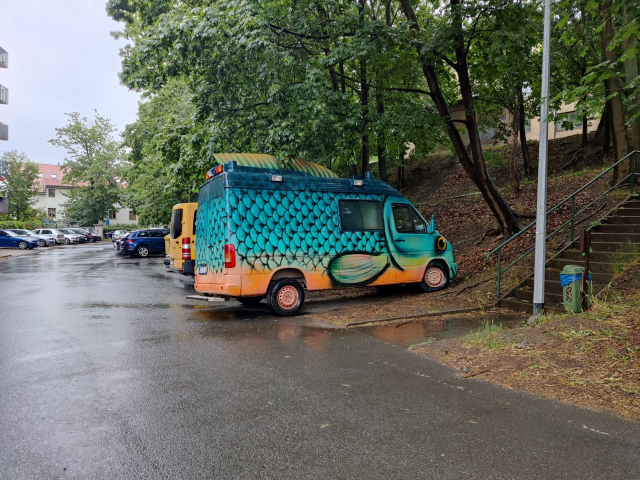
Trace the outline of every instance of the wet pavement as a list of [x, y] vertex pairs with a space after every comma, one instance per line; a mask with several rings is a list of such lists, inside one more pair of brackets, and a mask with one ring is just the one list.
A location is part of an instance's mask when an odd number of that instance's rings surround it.
[[451, 370], [399, 347], [360, 332], [317, 328], [307, 317], [282, 320], [271, 316], [262, 306], [248, 311], [235, 302], [218, 305], [185, 300], [192, 291], [188, 278], [167, 272], [160, 258], [141, 260], [115, 255], [108, 245], [83, 245], [0, 262], [0, 478], [484, 478], [637, 478], [640, 467], [640, 425], [487, 384], [481, 381], [457, 379]]

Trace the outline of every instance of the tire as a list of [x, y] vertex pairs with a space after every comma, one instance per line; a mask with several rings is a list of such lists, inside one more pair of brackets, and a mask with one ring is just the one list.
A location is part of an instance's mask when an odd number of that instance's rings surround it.
[[135, 251], [136, 256], [143, 258], [145, 258], [149, 256], [150, 252], [149, 248], [145, 245], [140, 245], [142, 246], [137, 247]]
[[448, 286], [449, 282], [449, 270], [445, 263], [437, 261], [434, 261], [429, 264], [425, 270], [425, 273], [420, 284], [422, 290], [429, 293], [442, 290]]
[[275, 314], [279, 316], [291, 316], [297, 314], [302, 308], [304, 301], [304, 291], [301, 285], [297, 280], [284, 278], [276, 281], [269, 289], [267, 296], [267, 301], [268, 305]]
[[92, 236], [89, 240], [90, 243], [94, 243], [96, 241]]
[[64, 243], [65, 245], [69, 245], [71, 242], [71, 240], [67, 238], [65, 238]]
[[39, 239], [38, 242], [38, 246], [40, 247], [44, 247], [48, 244], [47, 243], [44, 239]]
[[20, 241], [18, 244], [18, 248], [22, 250], [24, 250], [28, 249], [28, 245], [27, 242], [23, 241]]
[[254, 306], [259, 304], [263, 297], [257, 296], [253, 296], [255, 297], [237, 297], [236, 299], [242, 304], [246, 306]]

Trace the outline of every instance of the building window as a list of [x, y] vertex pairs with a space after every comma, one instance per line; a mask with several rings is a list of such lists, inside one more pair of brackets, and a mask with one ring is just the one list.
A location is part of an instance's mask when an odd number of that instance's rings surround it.
[[528, 118], [525, 122], [525, 133], [530, 133], [531, 131], [531, 120], [529, 119]]
[[55, 197], [55, 189], [48, 189], [48, 196], [51, 197]]
[[50, 176], [52, 179], [56, 179], [57, 178], [57, 174], [51, 174]]
[[109, 213], [109, 219], [111, 220], [115, 220], [116, 218], [116, 212], [111, 212], [113, 213]]
[[55, 218], [56, 216], [56, 208], [48, 208], [48, 217]]
[[383, 230], [382, 209], [380, 201], [358, 200], [339, 200], [339, 212], [342, 231], [370, 231]]
[[563, 115], [559, 115], [555, 123], [556, 129], [558, 132], [575, 130], [582, 129], [582, 118], [577, 116], [576, 112], [575, 111], [569, 112]]
[[42, 173], [38, 173], [37, 177], [39, 178], [43, 178], [43, 174]]
[[129, 211], [129, 220], [131, 221], [135, 221], [137, 220], [137, 216], [133, 211]]

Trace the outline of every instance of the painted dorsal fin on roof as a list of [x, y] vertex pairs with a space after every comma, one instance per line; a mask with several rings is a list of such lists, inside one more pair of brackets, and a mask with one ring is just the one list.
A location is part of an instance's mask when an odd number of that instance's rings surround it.
[[[231, 161], [235, 161], [239, 166], [274, 169], [281, 169], [282, 167], [275, 159], [273, 155], [265, 154], [229, 153], [217, 153], [213, 155], [218, 164], [226, 164]], [[304, 172], [316, 177], [333, 178], [337, 178], [336, 174], [325, 167], [315, 163], [299, 159], [294, 159], [289, 162], [285, 169]]]

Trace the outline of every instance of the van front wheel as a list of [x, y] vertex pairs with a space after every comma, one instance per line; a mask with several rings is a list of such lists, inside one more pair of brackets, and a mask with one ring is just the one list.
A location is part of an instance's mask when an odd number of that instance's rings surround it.
[[433, 262], [428, 265], [421, 283], [420, 284], [421, 289], [426, 292], [435, 292], [443, 289], [447, 287], [449, 282], [448, 268], [443, 262]]
[[300, 283], [293, 279], [288, 279], [284, 278], [277, 281], [271, 286], [267, 294], [267, 302], [269, 307], [279, 316], [289, 316], [297, 314], [302, 308], [304, 300], [304, 291]]

